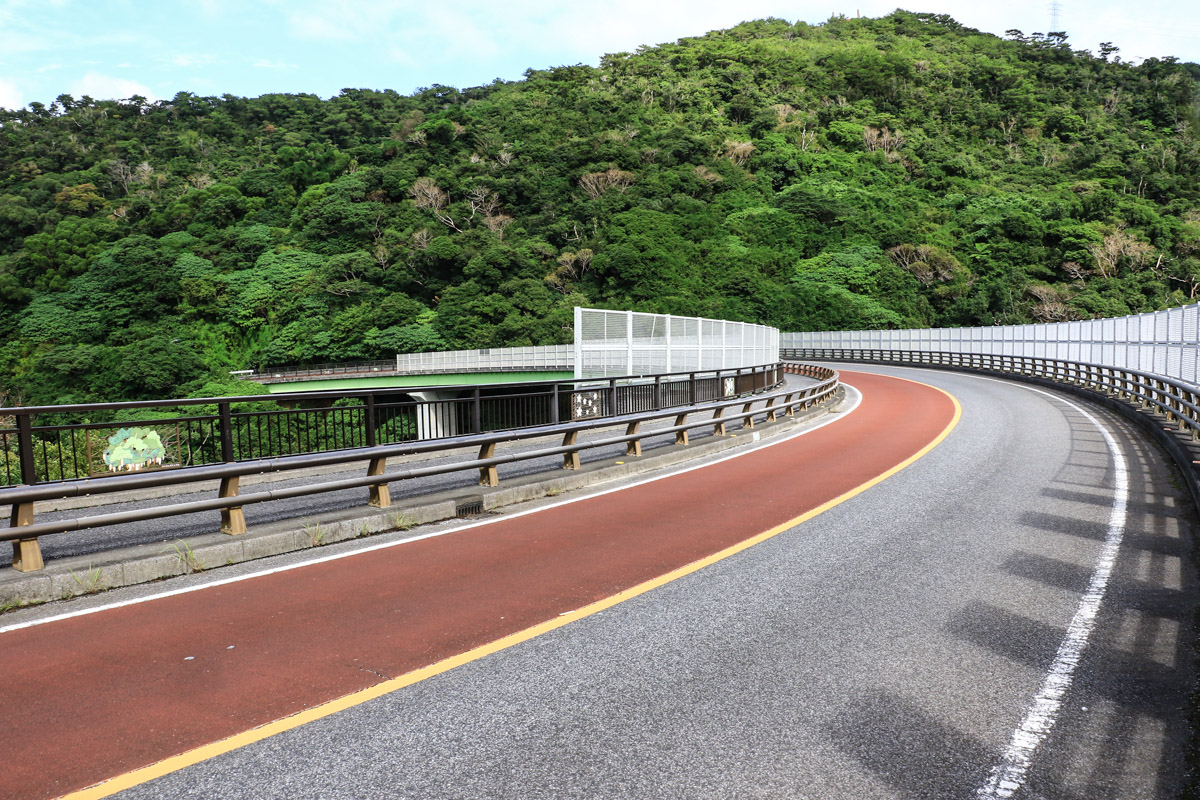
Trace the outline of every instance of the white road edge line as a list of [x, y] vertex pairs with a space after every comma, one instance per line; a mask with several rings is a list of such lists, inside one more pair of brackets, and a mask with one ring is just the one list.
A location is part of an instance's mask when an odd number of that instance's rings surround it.
[[975, 376], [985, 380], [993, 380], [1040, 394], [1071, 407], [1094, 425], [1104, 437], [1112, 459], [1114, 474], [1114, 497], [1105, 540], [1087, 588], [1080, 601], [1052, 663], [1025, 717], [1017, 728], [999, 761], [992, 769], [986, 783], [976, 791], [978, 800], [1005, 800], [1012, 797], [1024, 784], [1037, 749], [1055, 726], [1065, 695], [1070, 688], [1096, 622], [1097, 615], [1103, 601], [1125, 531], [1129, 489], [1129, 476], [1125, 459], [1111, 433], [1096, 417], [1076, 404], [1054, 394], [1013, 382]]
[[0, 627], [0, 634], [50, 623], [226, 585], [397, 546], [420, 540], [442, 536], [503, 521], [586, 500], [672, 477], [746, 455], [753, 452], [787, 442], [838, 421], [859, 408], [863, 397], [858, 390], [844, 383], [849, 406], [823, 421], [781, 438], [743, 448], [720, 458], [686, 466], [668, 472], [656, 473], [645, 479], [557, 502], [537, 508], [505, 515], [499, 518], [466, 524], [443, 530], [365, 546], [347, 551], [205, 583], [64, 613]]
[[[976, 790], [977, 800], [1008, 800], [1024, 785], [1036, 751], [1055, 726], [1066, 694], [1073, 682], [1076, 669], [1081, 661], [1106, 592], [1125, 531], [1128, 501], [1129, 475], [1125, 459], [1111, 433], [1090, 413], [1078, 405], [1057, 395], [1018, 382], [965, 373], [955, 374], [998, 383], [1043, 395], [1073, 409], [1093, 424], [1104, 438], [1112, 459], [1114, 474], [1114, 497], [1105, 540], [1087, 588], [1080, 601], [1052, 663], [1024, 718], [1014, 732], [1007, 748], [991, 771], [985, 784]], [[944, 372], [915, 366], [899, 366], [907, 371]], [[862, 363], [848, 368], [871, 366]]]

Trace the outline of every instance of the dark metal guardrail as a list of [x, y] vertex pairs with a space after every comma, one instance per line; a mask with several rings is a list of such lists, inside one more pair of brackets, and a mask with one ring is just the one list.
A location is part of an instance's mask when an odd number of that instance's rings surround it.
[[281, 367], [270, 367], [259, 370], [242, 370], [232, 373], [235, 377], [250, 381], [262, 380], [273, 382], [282, 382], [326, 378], [342, 375], [357, 376], [380, 374], [393, 374], [397, 372], [397, 365], [395, 359], [387, 360], [315, 364], [302, 367], [287, 366]]
[[[744, 369], [656, 375], [633, 378], [561, 380], [457, 386], [393, 387], [352, 390], [328, 390], [230, 397], [31, 407], [0, 408], [0, 487], [105, 477], [131, 469], [174, 469], [488, 432], [684, 405], [762, 389], [777, 381], [777, 364]], [[411, 394], [426, 391], [442, 399], [417, 400]], [[132, 446], [118, 452], [119, 443], [133, 438]]]
[[[819, 383], [800, 389], [765, 393], [782, 381], [782, 364], [720, 372], [659, 375], [647, 378], [570, 381], [468, 388], [464, 397], [423, 402], [392, 400], [399, 390], [338, 393], [300, 393], [247, 397], [0, 409], [15, 422], [0, 421], [0, 442], [6, 454], [15, 440], [21, 485], [0, 488], [0, 505], [12, 505], [10, 526], [0, 530], [0, 539], [14, 542], [13, 567], [24, 572], [43, 568], [38, 536], [209, 510], [220, 510], [222, 531], [235, 535], [246, 531], [242, 505], [351, 488], [369, 488], [369, 505], [389, 507], [389, 482], [477, 467], [483, 485], [498, 486], [497, 465], [562, 453], [565, 469], [578, 469], [580, 450], [625, 442], [631, 455], [641, 455], [641, 437], [675, 432], [677, 442], [687, 444], [687, 430], [708, 425], [723, 434], [728, 421], [741, 419], [752, 426], [754, 414], [765, 413], [769, 420], [829, 398], [838, 386], [836, 372], [820, 366], [790, 365], [785, 370], [818, 379]], [[34, 521], [34, 502], [70, 497], [215, 480], [221, 481], [217, 498], [45, 523]], [[240, 476], [357, 462], [368, 462], [365, 476], [247, 494], [237, 491]], [[143, 455], [153, 453], [149, 466], [117, 474], [94, 469], [95, 452], [84, 446], [92, 429], [137, 439]], [[171, 415], [120, 421], [37, 424], [39, 417], [207, 405], [198, 416]], [[387, 457], [447, 450], [479, 445], [479, 456], [471, 461], [385, 472]], [[496, 444], [562, 433], [562, 446], [496, 457]], [[579, 443], [579, 432], [625, 423], [626, 435]], [[674, 425], [639, 434], [641, 422], [675, 415]], [[687, 420], [696, 410], [712, 410], [714, 418], [704, 421]], [[100, 455], [108, 470], [113, 469], [113, 444]], [[64, 476], [63, 463], [92, 470]], [[293, 407], [265, 409], [253, 406], [267, 401]], [[509, 394], [486, 396], [484, 389], [505, 390]]]
[[925, 366], [1031, 377], [1066, 385], [1122, 401], [1158, 414], [1194, 441], [1200, 441], [1200, 387], [1155, 374], [1131, 369], [1047, 358], [979, 353], [928, 352], [900, 350], [781, 348], [781, 357], [811, 360], [846, 361]]

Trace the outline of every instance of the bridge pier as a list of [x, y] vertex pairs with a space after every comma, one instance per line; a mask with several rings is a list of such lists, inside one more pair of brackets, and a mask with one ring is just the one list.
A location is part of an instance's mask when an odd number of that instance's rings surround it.
[[460, 434], [457, 417], [458, 405], [456, 401], [461, 390], [427, 390], [406, 393], [422, 404], [416, 408], [417, 440], [436, 439], [454, 436]]

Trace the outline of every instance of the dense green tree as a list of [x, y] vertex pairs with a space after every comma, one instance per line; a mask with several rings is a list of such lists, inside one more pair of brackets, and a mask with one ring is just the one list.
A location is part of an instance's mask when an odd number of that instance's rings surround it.
[[33, 402], [146, 397], [227, 387], [229, 369], [389, 356], [396, 352], [568, 341], [572, 305], [595, 305], [759, 321], [785, 329], [1013, 323], [1137, 312], [1200, 299], [1200, 66], [1163, 58], [1128, 64], [1111, 42], [1092, 53], [1074, 49], [1061, 34], [984, 35], [945, 16], [898, 11], [880, 19], [834, 18], [819, 26], [768, 18], [583, 65], [528, 70], [523, 80], [463, 88], [435, 85], [410, 94], [349, 88], [328, 101], [308, 94], [107, 100], [66, 96], [0, 114], [0, 390]]

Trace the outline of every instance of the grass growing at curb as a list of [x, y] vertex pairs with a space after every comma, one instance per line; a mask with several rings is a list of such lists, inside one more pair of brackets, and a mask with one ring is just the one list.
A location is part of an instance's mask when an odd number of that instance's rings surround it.
[[72, 578], [78, 586], [82, 589], [82, 593], [89, 594], [99, 591], [104, 588], [102, 584], [102, 574], [100, 569], [89, 564], [87, 570], [84, 576], [82, 577], [74, 571], [70, 570]]
[[401, 512], [390, 514], [390, 520], [394, 529], [403, 531], [407, 531], [416, 526], [417, 522], [411, 515]]
[[311, 524], [305, 523], [304, 530], [308, 535], [312, 547], [317, 547], [322, 546], [325, 542], [326, 532], [319, 523], [315, 524]]
[[199, 572], [205, 570], [205, 565], [198, 559], [189, 543], [181, 539], [175, 544], [171, 545], [169, 549], [173, 551], [177, 560], [190, 572]]
[[3, 614], [28, 605], [29, 604], [16, 598], [12, 598], [8, 600], [0, 603], [0, 614]]

